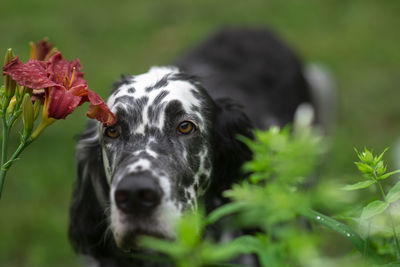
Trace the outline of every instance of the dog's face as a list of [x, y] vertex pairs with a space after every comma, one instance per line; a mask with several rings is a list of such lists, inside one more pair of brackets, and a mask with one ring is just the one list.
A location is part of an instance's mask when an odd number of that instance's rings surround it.
[[147, 74], [125, 78], [111, 95], [107, 103], [110, 108], [117, 116], [118, 123], [110, 127], [97, 126], [106, 178], [109, 185], [110, 215], [111, 229], [118, 247], [129, 248], [133, 245], [136, 235], [147, 234], [169, 238], [174, 236], [173, 221], [185, 210], [196, 208], [198, 196], [207, 188], [212, 170], [212, 146], [210, 146], [212, 135], [212, 102], [202, 88], [196, 82], [181, 74], [175, 68], [152, 68]]
[[174, 223], [184, 211], [196, 209], [197, 199], [204, 194], [205, 208], [208, 212], [222, 203], [221, 193], [242, 176], [240, 169], [241, 164], [250, 158], [251, 154], [247, 147], [237, 139], [237, 135], [252, 137], [250, 121], [237, 104], [227, 99], [213, 100], [195, 79], [180, 72], [175, 68], [152, 68], [148, 73], [124, 78], [116, 86], [107, 103], [118, 119], [117, 123], [110, 127], [104, 127], [96, 121], [90, 121], [86, 130], [81, 136], [76, 148], [77, 178], [72, 201], [69, 233], [75, 249], [86, 254], [100, 254], [109, 253], [108, 248], [113, 246], [107, 234], [111, 229], [113, 239], [118, 247], [127, 250], [135, 247], [136, 236], [149, 235], [166, 238], [175, 238]]

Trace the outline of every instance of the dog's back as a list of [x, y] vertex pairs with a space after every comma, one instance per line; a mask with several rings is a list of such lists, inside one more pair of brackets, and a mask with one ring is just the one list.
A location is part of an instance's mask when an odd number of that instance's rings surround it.
[[257, 128], [266, 129], [273, 125], [283, 126], [292, 121], [297, 107], [304, 102], [312, 103], [312, 95], [309, 85], [304, 78], [300, 61], [291, 49], [286, 46], [274, 35], [266, 30], [242, 29], [226, 29], [217, 33], [184, 56], [176, 65], [183, 70], [198, 77], [213, 99], [229, 97], [243, 107], [244, 111], [249, 117]]

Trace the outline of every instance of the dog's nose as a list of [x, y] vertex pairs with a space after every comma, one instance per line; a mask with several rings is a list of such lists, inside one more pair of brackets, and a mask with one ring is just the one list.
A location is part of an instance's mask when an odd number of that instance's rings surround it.
[[131, 177], [126, 177], [119, 183], [115, 192], [115, 200], [117, 207], [121, 210], [126, 213], [131, 214], [143, 215], [150, 214], [153, 209], [159, 205], [161, 200], [162, 194], [161, 190], [159, 186], [153, 178], [144, 176], [133, 176]]

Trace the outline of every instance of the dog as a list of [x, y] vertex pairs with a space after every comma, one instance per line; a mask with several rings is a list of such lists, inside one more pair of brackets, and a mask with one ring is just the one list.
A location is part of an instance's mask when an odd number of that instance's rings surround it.
[[221, 194], [233, 184], [245, 178], [241, 168], [242, 163], [251, 159], [251, 153], [247, 146], [237, 139], [238, 135], [253, 138], [253, 128], [266, 129], [274, 125], [283, 126], [292, 122], [296, 112], [301, 104], [307, 103], [316, 109], [315, 91], [306, 78], [305, 70], [295, 53], [270, 32], [262, 29], [225, 29], [215, 34], [185, 55], [171, 66], [163, 67], [152, 67], [147, 73], [135, 76], [124, 76], [116, 83], [107, 103], [119, 120], [114, 126], [106, 127], [95, 121], [89, 121], [86, 131], [80, 136], [76, 149], [77, 179], [72, 198], [69, 233], [74, 250], [89, 257], [93, 266], [161, 266], [165, 265], [130, 258], [125, 251], [136, 251], [135, 240], [139, 235], [148, 235], [171, 239], [175, 236], [173, 222], [186, 211], [197, 209], [200, 200], [208, 213], [228, 201]]

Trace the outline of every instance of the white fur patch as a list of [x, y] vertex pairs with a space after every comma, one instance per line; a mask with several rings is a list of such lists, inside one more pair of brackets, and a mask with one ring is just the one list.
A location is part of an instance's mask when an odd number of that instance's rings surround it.
[[[137, 99], [144, 97], [148, 97], [148, 101], [141, 112], [142, 114], [143, 122], [139, 125], [137, 127], [133, 133], [138, 134], [144, 134], [146, 126], [150, 124], [148, 116], [148, 109], [152, 104], [161, 91], [167, 91], [169, 92], [159, 105], [175, 100], [179, 100], [181, 103], [186, 113], [194, 115], [200, 119], [198, 125], [200, 131], [203, 127], [204, 122], [200, 113], [192, 109], [192, 107], [200, 107], [200, 100], [191, 91], [196, 89], [193, 84], [187, 81], [174, 80], [170, 80], [167, 85], [161, 88], [147, 92], [146, 89], [155, 85], [163, 78], [167, 75], [179, 74], [179, 70], [174, 67], [152, 67], [147, 73], [136, 76], [132, 80], [132, 84], [124, 84], [119, 87], [117, 93], [113, 95], [108, 99], [107, 104], [114, 113], [119, 108], [127, 109], [124, 103], [115, 103], [115, 101], [118, 97], [130, 95]], [[164, 125], [165, 118], [164, 117], [164, 109], [160, 110], [162, 116], [157, 125], [152, 124], [151, 126], [161, 129]], [[132, 87], [136, 88], [134, 93], [128, 93], [128, 90]]]
[[148, 159], [144, 159], [142, 158], [140, 159], [128, 167], [128, 173], [133, 173], [138, 171], [138, 170], [142, 171], [147, 170], [151, 170], [151, 163]]

